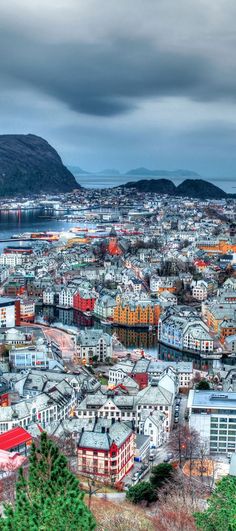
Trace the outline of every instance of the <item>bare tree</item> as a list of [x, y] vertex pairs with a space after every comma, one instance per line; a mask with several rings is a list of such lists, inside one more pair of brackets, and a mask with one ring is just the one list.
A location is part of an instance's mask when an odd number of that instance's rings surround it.
[[169, 437], [168, 444], [169, 449], [172, 451], [175, 457], [179, 462], [180, 469], [184, 463], [188, 458], [192, 467], [192, 462], [193, 458], [197, 456], [199, 451], [200, 439], [198, 432], [187, 425], [179, 423], [176, 429], [171, 432]]

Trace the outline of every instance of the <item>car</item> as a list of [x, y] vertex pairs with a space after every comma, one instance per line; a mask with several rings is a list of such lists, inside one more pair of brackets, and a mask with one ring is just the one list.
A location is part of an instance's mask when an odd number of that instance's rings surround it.
[[168, 455], [164, 457], [163, 461], [164, 463], [168, 463], [169, 462], [171, 458], [169, 457], [168, 456]]
[[174, 419], [174, 423], [178, 423], [179, 419], [179, 417], [175, 417]]

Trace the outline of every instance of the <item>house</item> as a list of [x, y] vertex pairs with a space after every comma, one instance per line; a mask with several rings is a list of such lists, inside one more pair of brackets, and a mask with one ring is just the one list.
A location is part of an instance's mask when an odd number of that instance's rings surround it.
[[144, 435], [148, 436], [150, 441], [150, 446], [157, 448], [163, 445], [166, 437], [165, 432], [165, 425], [164, 427], [165, 419], [165, 414], [158, 411], [156, 411], [149, 413], [144, 411], [140, 423], [140, 429]]
[[32, 442], [32, 437], [23, 427], [17, 427], [0, 434], [0, 450], [12, 452], [18, 452], [23, 455], [27, 455]]
[[82, 431], [78, 443], [78, 473], [87, 476], [91, 475], [100, 481], [107, 482], [114, 484], [122, 480], [133, 466], [134, 456], [134, 444], [135, 436], [131, 427], [126, 423], [113, 420], [109, 421], [102, 419], [95, 424], [93, 431]]
[[84, 361], [88, 364], [93, 362], [95, 358], [98, 362], [104, 362], [108, 358], [112, 358], [112, 338], [109, 334], [105, 333], [101, 330], [91, 329], [81, 330], [80, 334], [77, 338], [77, 347], [75, 357], [75, 361]]

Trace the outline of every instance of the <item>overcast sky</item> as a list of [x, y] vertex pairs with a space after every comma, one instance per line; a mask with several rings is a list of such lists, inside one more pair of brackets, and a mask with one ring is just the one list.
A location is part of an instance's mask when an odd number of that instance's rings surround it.
[[98, 170], [115, 167], [123, 171], [138, 166], [160, 169], [188, 168], [207, 176], [236, 176], [236, 0], [9, 0], [0, 4], [0, 133], [33, 133], [44, 137], [56, 148], [66, 164], [78, 165], [89, 170]]

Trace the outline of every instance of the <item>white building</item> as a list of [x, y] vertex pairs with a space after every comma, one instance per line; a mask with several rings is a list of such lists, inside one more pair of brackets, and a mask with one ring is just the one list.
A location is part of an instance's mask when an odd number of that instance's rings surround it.
[[58, 305], [61, 307], [69, 308], [73, 308], [73, 297], [77, 290], [75, 289], [77, 288], [63, 287], [59, 293], [59, 300]]
[[109, 334], [105, 333], [101, 330], [91, 329], [87, 329], [80, 332], [80, 334], [77, 339], [77, 354], [78, 358], [82, 360], [86, 360], [86, 363], [90, 363], [95, 355], [97, 361], [104, 362], [108, 358], [112, 358], [112, 338]]
[[7, 297], [0, 297], [0, 328], [4, 328], [7, 327], [11, 328], [15, 327], [15, 300]]
[[190, 427], [198, 431], [202, 439], [205, 443], [209, 451], [213, 453], [221, 453], [236, 452], [236, 392], [212, 391], [191, 390], [189, 394], [188, 402], [187, 406], [189, 411], [189, 423]]
[[165, 415], [162, 413], [156, 411], [144, 417], [140, 423], [140, 428], [142, 431], [142, 433], [150, 438], [150, 446], [158, 448], [158, 447], [162, 446], [166, 436], [165, 433], [165, 429], [164, 425], [165, 421]]
[[54, 289], [48, 288], [43, 291], [43, 304], [48, 305], [54, 305], [55, 297], [55, 291], [53, 290]]
[[23, 262], [23, 258], [22, 254], [18, 253], [9, 253], [3, 254], [3, 252], [0, 256], [0, 264], [9, 266], [14, 268], [15, 267], [18, 265], [22, 265]]

